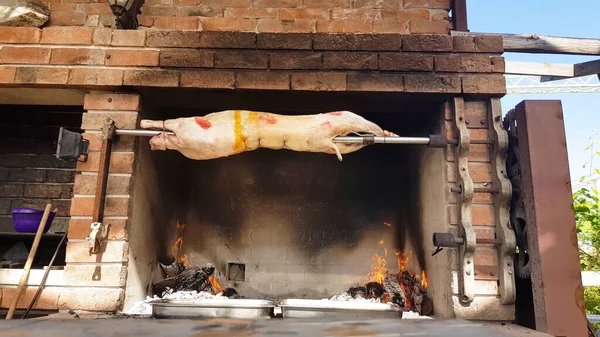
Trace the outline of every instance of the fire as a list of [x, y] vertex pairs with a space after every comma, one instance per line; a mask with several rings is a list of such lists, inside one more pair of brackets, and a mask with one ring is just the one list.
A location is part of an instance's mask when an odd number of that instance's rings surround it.
[[177, 262], [182, 264], [187, 267], [190, 267], [191, 265], [186, 254], [181, 254], [182, 250], [183, 242], [183, 232], [185, 228], [185, 224], [180, 224], [178, 221], [176, 224], [176, 228], [178, 233], [178, 237], [176, 241], [172, 247], [172, 254], [176, 259]]
[[375, 282], [383, 284], [384, 277], [387, 270], [386, 266], [387, 262], [384, 257], [376, 253], [372, 256], [373, 264], [372, 270], [367, 276], [370, 282]]
[[428, 288], [428, 284], [426, 275], [425, 271], [422, 271], [421, 278], [421, 286], [423, 289], [427, 289]]
[[213, 275], [212, 274], [209, 278], [210, 283], [213, 290], [213, 294], [215, 294], [215, 295], [221, 292], [223, 289], [219, 283], [218, 284], [217, 278]]

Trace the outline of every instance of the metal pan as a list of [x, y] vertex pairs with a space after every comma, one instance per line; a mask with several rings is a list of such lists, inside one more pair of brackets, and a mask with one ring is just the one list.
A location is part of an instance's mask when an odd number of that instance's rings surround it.
[[403, 311], [402, 308], [394, 304], [386, 303], [373, 303], [365, 302], [343, 301], [311, 300], [301, 299], [288, 299], [281, 301], [279, 305], [283, 311], [283, 317], [292, 318], [315, 318], [319, 317], [326, 318], [352, 319], [357, 318], [402, 318]]
[[272, 301], [263, 300], [241, 299], [205, 299], [201, 300], [161, 300], [149, 303], [152, 305], [152, 316], [156, 318], [239, 318], [270, 318], [275, 306]]

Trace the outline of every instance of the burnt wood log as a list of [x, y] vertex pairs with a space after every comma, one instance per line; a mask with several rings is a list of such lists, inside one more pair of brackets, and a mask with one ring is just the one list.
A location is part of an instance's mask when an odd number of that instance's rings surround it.
[[216, 268], [212, 267], [194, 268], [186, 269], [177, 275], [172, 277], [168, 277], [161, 281], [153, 285], [153, 294], [162, 297], [163, 292], [169, 288], [175, 291], [195, 291], [199, 292], [204, 291], [212, 292], [212, 289], [209, 277], [214, 274]]
[[406, 307], [406, 300], [404, 292], [401, 287], [397, 274], [388, 272], [384, 275], [383, 286], [385, 290], [388, 294], [392, 302], [402, 307]]
[[367, 290], [365, 298], [370, 299], [376, 298], [374, 299], [381, 298], [384, 294], [384, 288], [382, 284], [375, 282], [370, 282], [366, 284], [366, 290]]
[[351, 298], [366, 298], [367, 296], [367, 288], [362, 286], [354, 286], [356, 287], [352, 287], [347, 291], [349, 295], [353, 297]]

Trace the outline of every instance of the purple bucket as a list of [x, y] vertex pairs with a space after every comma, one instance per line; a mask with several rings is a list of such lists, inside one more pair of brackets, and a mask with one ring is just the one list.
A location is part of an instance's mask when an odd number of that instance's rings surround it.
[[[12, 210], [12, 215], [14, 227], [16, 232], [25, 233], [36, 233], [44, 212], [43, 210], [27, 208], [16, 208]], [[55, 212], [50, 212], [49, 216], [45, 225], [43, 233], [46, 233], [49, 229], [55, 216]]]

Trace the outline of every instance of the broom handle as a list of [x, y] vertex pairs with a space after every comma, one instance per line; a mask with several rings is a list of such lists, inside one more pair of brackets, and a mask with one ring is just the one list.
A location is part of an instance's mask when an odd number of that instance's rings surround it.
[[51, 204], [47, 204], [42, 218], [36, 233], [28, 258], [24, 267], [24, 271], [21, 277], [17, 288], [17, 292], [10, 307], [5, 319], [10, 320], [13, 316], [20, 298], [25, 289], [29, 276], [32, 264], [42, 236], [46, 222], [47, 222], [49, 215], [51, 211]]

